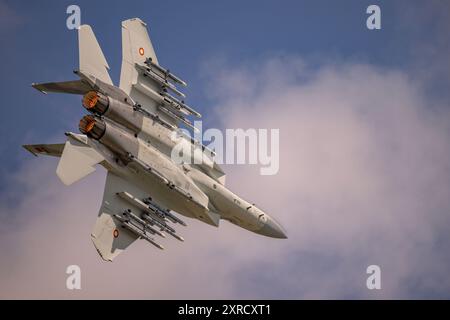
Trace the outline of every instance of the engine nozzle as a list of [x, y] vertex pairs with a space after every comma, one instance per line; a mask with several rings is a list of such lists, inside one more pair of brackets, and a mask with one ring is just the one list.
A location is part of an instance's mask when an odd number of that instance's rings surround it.
[[108, 110], [109, 106], [109, 101], [108, 97], [99, 92], [93, 91], [88, 91], [84, 96], [82, 100], [82, 103], [85, 108], [89, 111], [95, 113], [101, 114], [102, 115]]
[[98, 140], [102, 138], [105, 133], [106, 129], [106, 127], [105, 123], [101, 120], [94, 117], [90, 115], [86, 115], [80, 120], [79, 125], [79, 131], [94, 139]]

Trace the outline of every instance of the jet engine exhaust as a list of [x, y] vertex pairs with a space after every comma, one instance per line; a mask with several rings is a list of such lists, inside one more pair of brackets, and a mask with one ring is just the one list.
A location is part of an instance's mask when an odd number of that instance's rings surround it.
[[139, 133], [142, 127], [143, 115], [139, 113], [136, 113], [132, 105], [123, 102], [110, 96], [101, 93], [96, 91], [89, 91], [84, 96], [82, 100], [82, 104], [85, 109], [91, 113], [97, 115], [104, 116], [110, 120], [122, 125], [129, 129], [135, 133]]
[[101, 139], [105, 133], [106, 129], [106, 126], [104, 122], [90, 115], [86, 115], [80, 120], [79, 125], [79, 129], [81, 133], [85, 134], [90, 137], [97, 140]]
[[88, 91], [84, 96], [82, 100], [83, 105], [88, 111], [102, 115], [108, 110], [109, 106], [109, 98], [106, 96], [98, 92], [94, 91]]
[[106, 146], [113, 151], [119, 156], [126, 158], [126, 155], [131, 154], [133, 155], [138, 154], [139, 144], [135, 136], [129, 132], [123, 130], [118, 127], [112, 122], [101, 119], [92, 115], [86, 115], [79, 121], [79, 128], [80, 132]]

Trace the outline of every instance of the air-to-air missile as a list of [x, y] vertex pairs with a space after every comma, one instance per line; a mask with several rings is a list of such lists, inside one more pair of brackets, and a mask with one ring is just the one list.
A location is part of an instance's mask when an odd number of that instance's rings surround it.
[[153, 245], [162, 250], [165, 248], [162, 245], [158, 243], [152, 238], [148, 235], [145, 228], [141, 229], [129, 219], [126, 218], [122, 215], [115, 214], [114, 216], [117, 220], [121, 222], [123, 227], [126, 228], [138, 236], [146, 240], [152, 244]]

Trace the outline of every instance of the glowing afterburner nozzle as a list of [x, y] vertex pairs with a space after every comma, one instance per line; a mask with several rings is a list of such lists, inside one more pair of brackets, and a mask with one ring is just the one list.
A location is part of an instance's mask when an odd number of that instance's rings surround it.
[[98, 97], [96, 92], [94, 91], [90, 91], [84, 95], [82, 102], [83, 106], [87, 109], [91, 109], [96, 105], [98, 101]]
[[84, 96], [82, 100], [82, 105], [89, 111], [93, 113], [104, 114], [107, 110], [109, 106], [109, 101], [108, 97], [98, 92], [94, 91], [88, 91]]
[[90, 115], [86, 115], [80, 120], [79, 125], [79, 129], [81, 133], [88, 135], [88, 136], [97, 140], [101, 139], [101, 137], [105, 134], [106, 128], [106, 127], [105, 123], [101, 120], [94, 117]]

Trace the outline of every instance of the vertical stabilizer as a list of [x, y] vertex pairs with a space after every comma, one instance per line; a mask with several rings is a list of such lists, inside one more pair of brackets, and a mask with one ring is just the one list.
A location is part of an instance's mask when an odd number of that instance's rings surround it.
[[89, 25], [81, 25], [78, 32], [79, 38], [79, 67], [80, 71], [90, 74], [95, 77], [108, 84], [113, 84], [108, 72], [109, 68], [108, 64], [92, 29]]
[[151, 58], [154, 63], [159, 64], [147, 30], [146, 23], [138, 18], [133, 18], [122, 22], [122, 63], [120, 81], [120, 88], [127, 93], [130, 93], [132, 84], [137, 82], [138, 73], [135, 66], [135, 63], [143, 64], [147, 58]]

